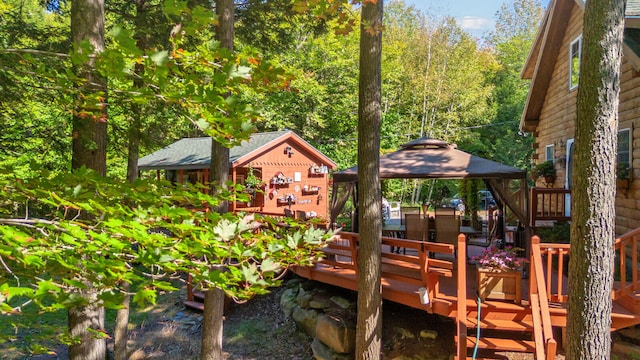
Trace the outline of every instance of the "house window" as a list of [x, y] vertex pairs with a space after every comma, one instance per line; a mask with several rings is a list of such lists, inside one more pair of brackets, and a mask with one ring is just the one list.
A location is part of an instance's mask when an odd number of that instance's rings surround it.
[[617, 174], [618, 178], [625, 179], [630, 178], [631, 162], [631, 130], [628, 128], [626, 129], [619, 130], [618, 135], [618, 141], [617, 164]]
[[570, 62], [569, 66], [570, 82], [570, 89], [574, 89], [578, 86], [579, 78], [579, 74], [581, 51], [581, 35], [571, 43], [570, 48]]
[[545, 151], [545, 161], [550, 161], [554, 163], [554, 159], [555, 151], [553, 143], [552, 145], [547, 145]]

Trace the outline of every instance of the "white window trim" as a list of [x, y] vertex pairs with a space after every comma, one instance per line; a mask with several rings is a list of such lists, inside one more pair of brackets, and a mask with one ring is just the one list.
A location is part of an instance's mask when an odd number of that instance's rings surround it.
[[[545, 147], [545, 161], [550, 161], [555, 164], [555, 146], [554, 144], [550, 144]], [[551, 158], [549, 158], [549, 149], [551, 149]]]
[[[631, 128], [624, 128], [618, 130], [618, 136], [623, 132], [628, 132], [629, 136], [629, 148], [627, 149], [629, 154], [629, 173], [631, 177], [631, 175], [633, 168], [633, 156], [632, 158], [633, 152], [632, 145], [633, 143], [632, 132]], [[618, 154], [620, 150], [621, 149], [618, 149]], [[616, 161], [617, 165], [618, 161]]]
[[[569, 90], [573, 90], [577, 88], [579, 85], [579, 81], [574, 85], [572, 84], [573, 62], [573, 58], [572, 49], [575, 43], [578, 43], [578, 53], [579, 65], [581, 61], [582, 43], [582, 35], [580, 35], [570, 43], [569, 50], [569, 85]], [[578, 74], [579, 72], [579, 67], [578, 69]]]

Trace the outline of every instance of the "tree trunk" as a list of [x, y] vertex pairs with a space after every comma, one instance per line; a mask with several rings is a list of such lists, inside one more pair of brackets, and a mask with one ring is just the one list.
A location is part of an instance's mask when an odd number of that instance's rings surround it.
[[611, 340], [610, 331], [612, 302], [611, 298], [614, 264], [613, 242], [615, 235], [615, 184], [618, 116], [619, 82], [624, 13], [624, 0], [605, 0], [601, 1], [587, 1], [585, 6], [583, 39], [577, 107], [574, 173], [572, 188], [571, 256], [569, 263], [569, 288], [567, 328], [567, 359], [606, 359], [610, 358]]
[[381, 351], [382, 323], [381, 280], [381, 244], [382, 222], [380, 214], [382, 204], [379, 168], [381, 112], [381, 60], [383, 0], [375, 0], [362, 3], [362, 23], [360, 29], [360, 59], [358, 120], [358, 199], [360, 239], [360, 246], [358, 256], [358, 305], [356, 339], [356, 359], [379, 359]]
[[201, 360], [223, 360], [222, 350], [223, 330], [223, 318], [225, 293], [219, 289], [212, 289], [205, 292], [204, 305], [202, 338], [201, 351]]
[[[96, 171], [102, 175], [106, 175], [106, 125], [107, 120], [106, 103], [106, 81], [96, 74], [93, 70], [93, 65], [95, 60], [92, 56], [90, 61], [78, 70], [79, 74], [87, 79], [85, 84], [79, 89], [81, 93], [78, 97], [78, 102], [75, 107], [72, 121], [73, 125], [72, 136], [72, 168], [76, 169], [85, 166]], [[80, 0], [72, 2], [71, 11], [71, 34], [73, 43], [79, 46], [82, 41], [88, 40], [94, 49], [94, 54], [104, 51], [104, 0]], [[94, 102], [89, 95], [99, 95], [98, 102]]]
[[[83, 166], [94, 170], [102, 175], [106, 175], [106, 148], [107, 130], [106, 126], [107, 116], [106, 108], [107, 90], [106, 81], [93, 71], [94, 57], [92, 56], [89, 62], [76, 71], [87, 80], [79, 90], [78, 101], [75, 105], [72, 122], [72, 170]], [[79, 337], [82, 342], [69, 346], [69, 360], [102, 360], [106, 358], [106, 338], [96, 338], [88, 329], [104, 331], [104, 308], [99, 305], [96, 292], [92, 284], [87, 283], [87, 288], [77, 292], [87, 300], [88, 305], [69, 309], [68, 314], [68, 324], [71, 335]], [[79, 45], [86, 40], [94, 47], [94, 54], [104, 50], [104, 0], [78, 0], [71, 3], [71, 35], [73, 43], [80, 49]]]
[[[205, 292], [201, 350], [201, 360], [222, 360], [222, 340], [223, 328], [224, 292], [219, 289], [213, 289]], [[229, 149], [212, 139], [210, 174], [210, 185], [212, 193], [223, 188], [229, 177]], [[216, 39], [220, 42], [222, 47], [233, 50], [234, 27], [234, 14], [235, 6], [233, 0], [216, 0], [216, 11], [218, 18], [218, 25], [216, 29]], [[228, 211], [228, 204], [225, 200], [218, 206], [217, 212], [224, 213]]]
[[[142, 133], [141, 131], [143, 114], [142, 106], [138, 104], [131, 104], [131, 116], [129, 120], [128, 139], [127, 174], [127, 180], [131, 182], [135, 181], [138, 177], [138, 169], [139, 149]], [[127, 349], [130, 297], [128, 294], [130, 287], [130, 283], [121, 283], [122, 288], [125, 293], [121, 309], [117, 310], [115, 327], [114, 332], [114, 360], [127, 360]], [[137, 47], [144, 51], [147, 47], [147, 37], [145, 29], [145, 19], [148, 15], [146, 4], [148, 0], [136, 0], [136, 9], [135, 26], [137, 30], [135, 34]], [[136, 75], [133, 81], [135, 87], [141, 88], [145, 85], [141, 79], [144, 73], [144, 64], [135, 64], [134, 71]]]
[[[127, 360], [127, 349], [128, 331], [129, 317], [130, 295], [125, 294], [122, 304], [123, 308], [117, 310], [114, 331], [114, 360]], [[130, 284], [126, 282], [121, 284], [122, 290], [128, 292], [130, 288]]]
[[88, 300], [91, 304], [80, 307], [73, 307], [68, 310], [68, 324], [70, 333], [72, 337], [79, 337], [80, 343], [69, 346], [69, 360], [104, 360], [106, 357], [106, 342], [105, 338], [97, 339], [95, 337], [88, 329], [104, 332], [105, 316], [105, 308], [97, 305], [97, 292], [90, 288], [82, 291], [77, 291], [80, 295]]

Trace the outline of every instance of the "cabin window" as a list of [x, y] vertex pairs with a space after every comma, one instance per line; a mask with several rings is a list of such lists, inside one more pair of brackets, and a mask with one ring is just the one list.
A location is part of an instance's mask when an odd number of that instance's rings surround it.
[[569, 66], [570, 84], [570, 89], [574, 89], [578, 86], [579, 78], [579, 74], [581, 51], [581, 35], [571, 43], [570, 48], [570, 62]]
[[555, 163], [554, 159], [555, 151], [553, 143], [552, 145], [547, 145], [545, 151], [545, 161], [550, 161], [554, 163]]
[[622, 179], [626, 179], [630, 178], [631, 170], [631, 130], [628, 128], [619, 130], [618, 135], [618, 141], [617, 164], [617, 177]]

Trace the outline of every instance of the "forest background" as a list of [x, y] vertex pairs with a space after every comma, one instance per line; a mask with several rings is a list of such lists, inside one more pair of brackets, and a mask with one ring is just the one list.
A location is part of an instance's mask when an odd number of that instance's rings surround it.
[[[385, 6], [382, 69], [382, 101], [381, 152], [395, 151], [400, 144], [425, 135], [454, 143], [465, 151], [524, 169], [530, 168], [531, 138], [519, 132], [519, 122], [529, 84], [519, 76], [542, 13], [541, 4], [535, 0], [506, 1], [498, 13], [496, 28], [483, 39], [472, 38], [453, 19], [422, 12], [402, 1], [392, 0]], [[236, 4], [236, 49], [278, 73], [278, 84], [267, 89], [245, 86], [242, 97], [252, 108], [256, 131], [291, 129], [338, 163], [339, 170], [356, 164], [357, 142], [357, 117], [358, 31], [342, 31], [345, 22], [341, 15], [332, 18], [296, 13], [293, 0], [263, 1], [248, 0]], [[30, 53], [0, 52], [0, 165], [12, 169], [18, 177], [30, 177], [34, 168], [46, 169], [54, 173], [68, 171], [70, 166], [72, 93], [50, 79], [66, 71], [57, 54], [66, 54], [71, 47], [69, 32], [69, 3], [62, 1], [11, 0], [0, 3], [0, 40], [3, 49], [35, 49]], [[204, 136], [194, 110], [172, 101], [143, 102], [122, 89], [121, 79], [109, 79], [108, 121], [108, 176], [118, 178], [126, 177], [130, 125], [135, 123], [140, 135], [139, 155], [145, 155], [184, 137]], [[125, 31], [143, 34], [149, 48], [157, 50], [168, 49], [172, 28], [159, 11], [165, 4], [160, 1], [147, 1], [143, 23], [136, 19], [136, 1], [109, 1], [106, 5], [107, 48], [122, 48]], [[415, 192], [415, 184], [401, 181], [385, 181], [383, 191], [385, 197], [410, 202], [421, 201], [428, 195]], [[436, 184], [435, 197], [447, 196], [455, 190], [451, 185]], [[192, 34], [185, 47], [208, 42], [205, 34]], [[49, 70], [48, 75], [31, 68], [33, 63]], [[188, 5], [207, 5], [206, 1], [193, 0]], [[349, 17], [359, 16], [355, 10]]]

